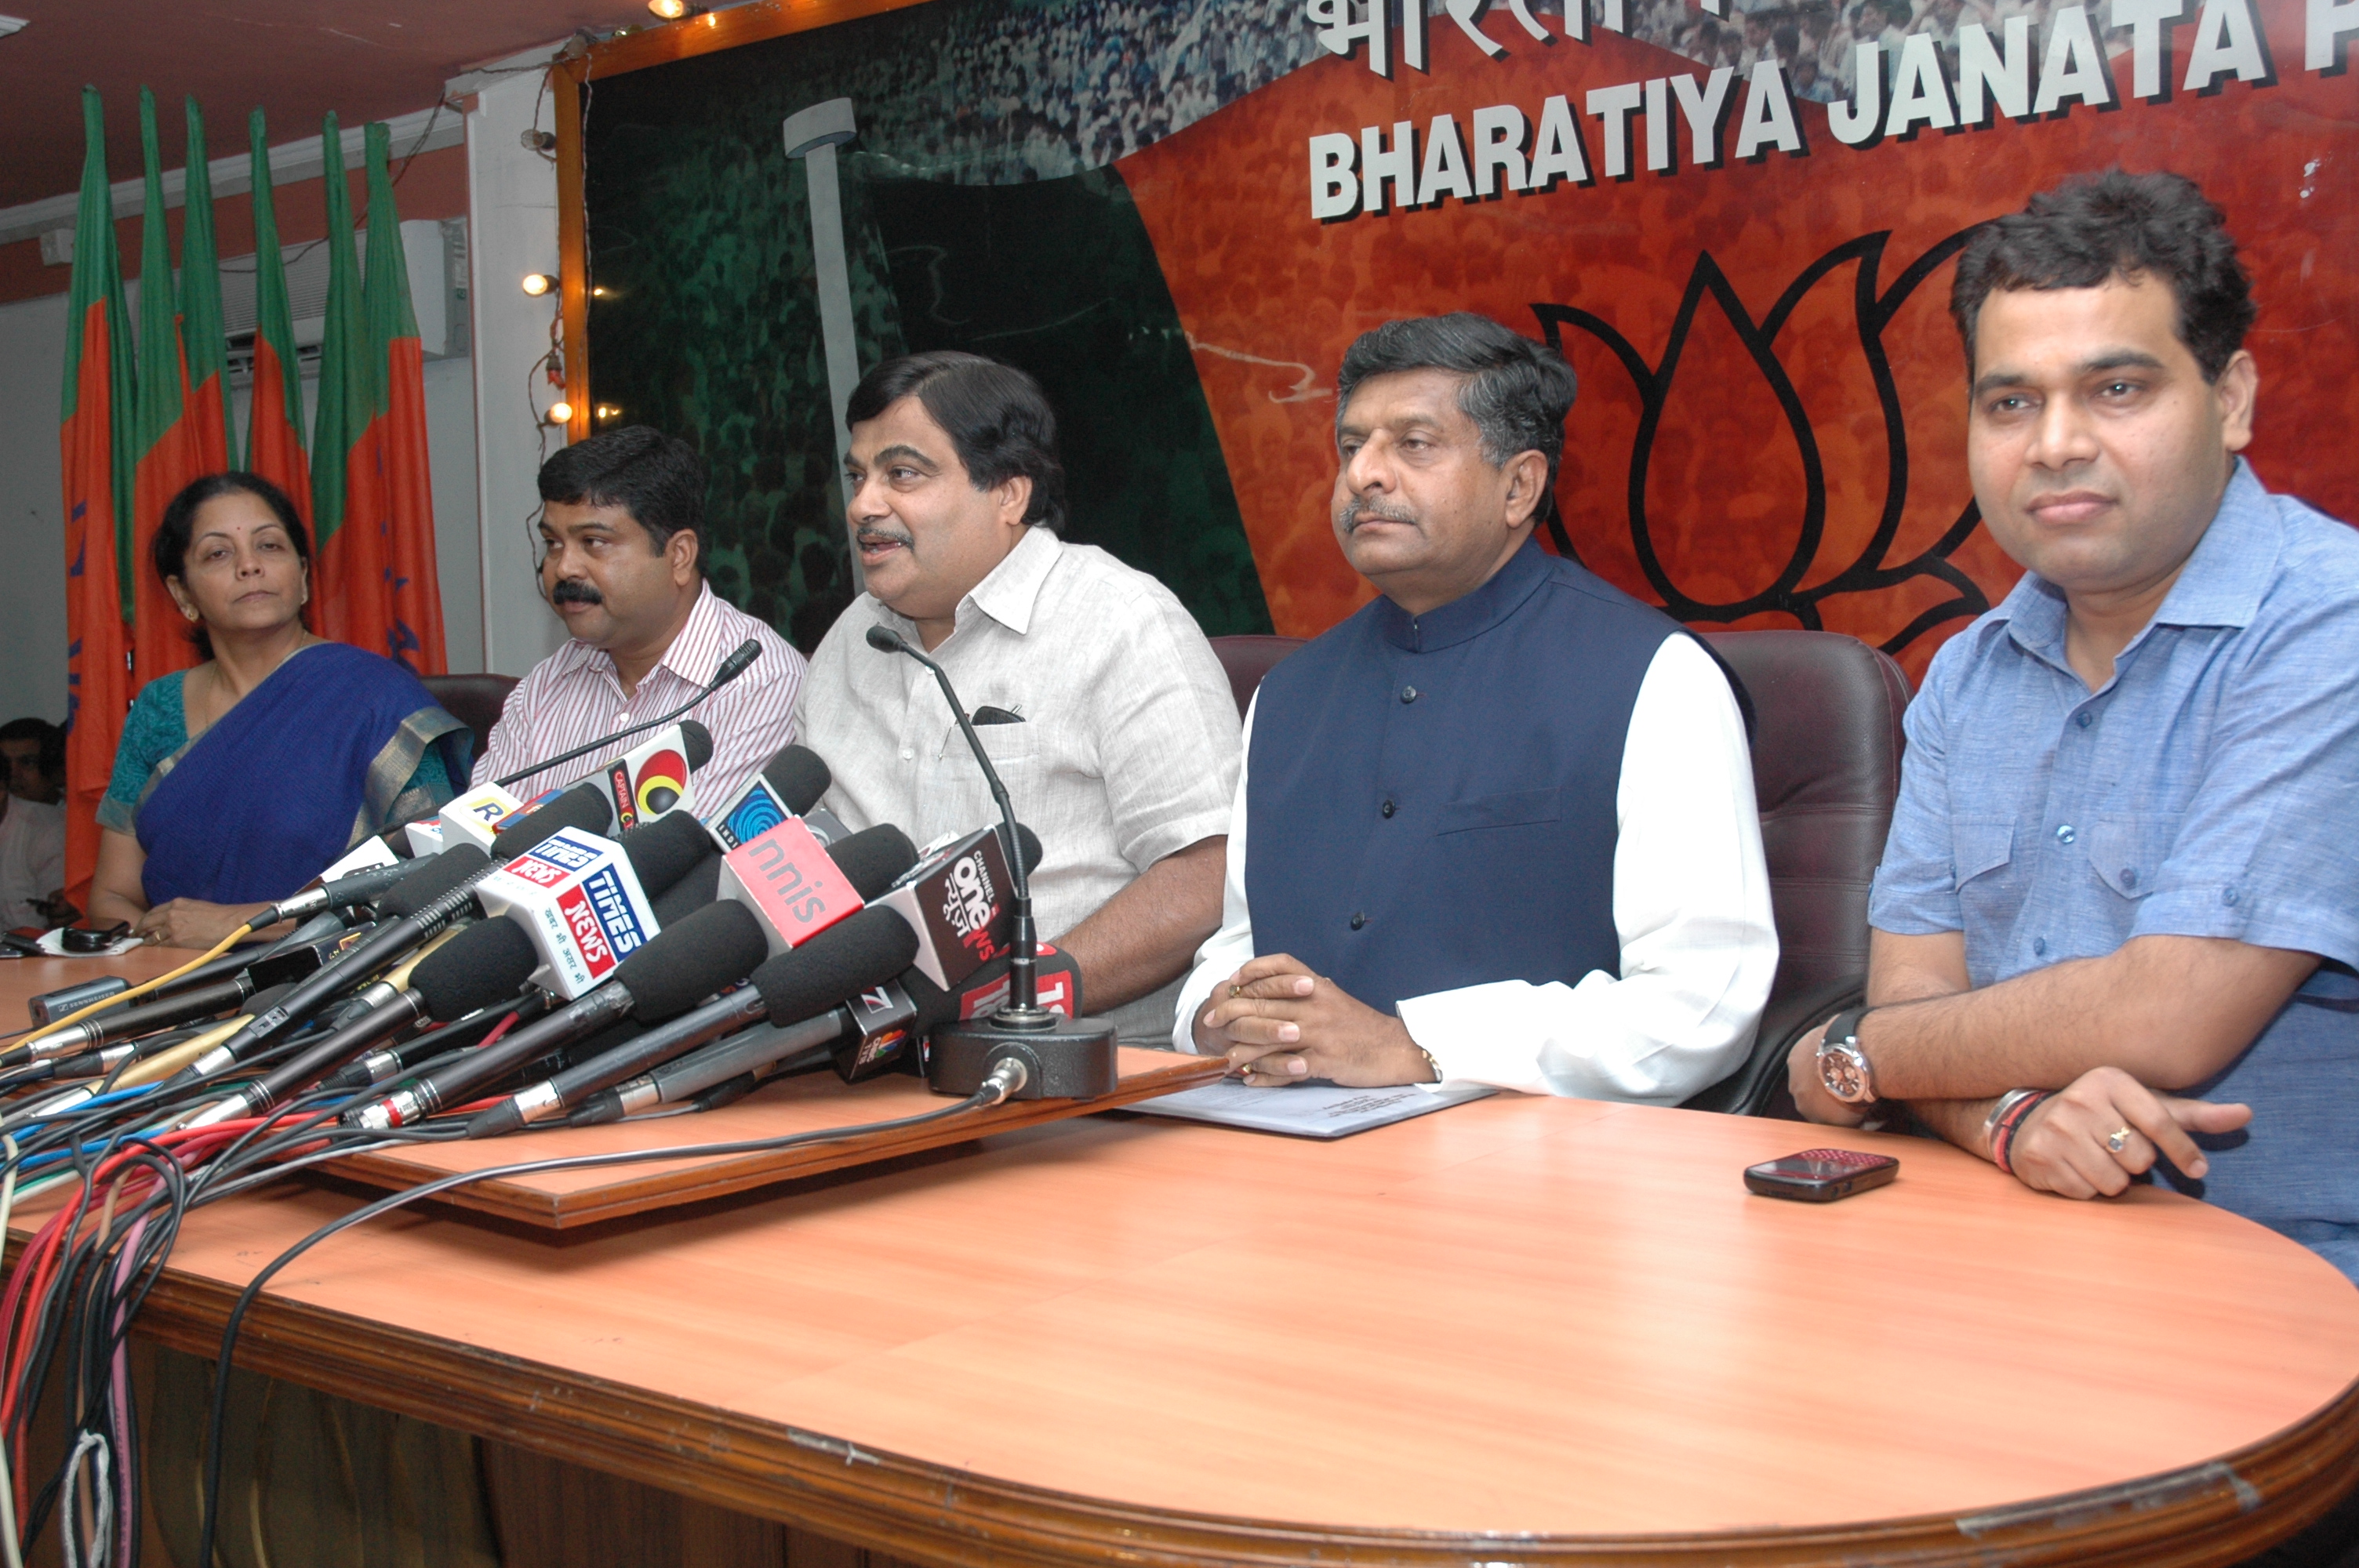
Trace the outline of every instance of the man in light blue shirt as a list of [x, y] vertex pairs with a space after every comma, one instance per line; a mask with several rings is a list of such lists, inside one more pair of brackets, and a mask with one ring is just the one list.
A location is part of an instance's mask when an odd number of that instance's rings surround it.
[[1970, 364], [1969, 467], [1985, 525], [2027, 573], [2006, 600], [1941, 648], [1909, 713], [1902, 792], [1871, 903], [1870, 1008], [1840, 1016], [1788, 1063], [1798, 1105], [1816, 1120], [1856, 1122], [1899, 1099], [1926, 1125], [2038, 1188], [2074, 1198], [2116, 1195], [2145, 1172], [2293, 1237], [2359, 1279], [2359, 534], [2297, 502], [2269, 494], [2240, 457], [2253, 431], [2258, 372], [2241, 342], [2256, 310], [2221, 215], [2183, 178], [2113, 173], [2058, 188], [1978, 232], [1961, 257], [1952, 302]]

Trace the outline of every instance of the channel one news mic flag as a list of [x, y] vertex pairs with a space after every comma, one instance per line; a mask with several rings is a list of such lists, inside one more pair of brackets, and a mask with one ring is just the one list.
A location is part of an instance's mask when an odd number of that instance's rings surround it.
[[130, 530], [134, 488], [131, 422], [136, 403], [133, 348], [116, 248], [100, 96], [86, 87], [82, 96], [86, 145], [66, 328], [60, 438], [68, 622], [67, 895], [85, 910], [99, 842], [94, 812], [111, 779], [114, 755], [133, 690], [127, 662], [130, 646]]
[[[310, 451], [316, 562], [314, 600], [322, 634], [386, 655], [422, 676], [447, 671], [435, 559], [422, 384], [422, 358], [386, 163], [389, 134], [382, 124], [372, 124], [365, 134], [369, 235], [364, 280], [355, 251], [348, 188], [343, 180], [328, 181], [331, 264], [317, 417]], [[322, 126], [323, 157], [341, 168], [341, 136], [332, 113]]]
[[249, 117], [250, 178], [255, 249], [256, 319], [245, 462], [246, 470], [271, 481], [289, 496], [308, 524], [312, 513], [309, 461], [304, 444], [302, 395], [283, 258], [277, 235], [264, 112], [256, 107]]

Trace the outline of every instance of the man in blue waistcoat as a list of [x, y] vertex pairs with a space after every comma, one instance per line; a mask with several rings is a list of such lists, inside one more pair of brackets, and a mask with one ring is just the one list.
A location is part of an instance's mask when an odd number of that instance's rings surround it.
[[1177, 1045], [1225, 1055], [1247, 1084], [1273, 1087], [1315, 1078], [1360, 1087], [1465, 1079], [1521, 1090], [1672, 1105], [1719, 1079], [1745, 1057], [1777, 960], [1745, 725], [1727, 676], [1678, 624], [1534, 543], [1535, 524], [1548, 514], [1575, 377], [1558, 354], [1482, 317], [1463, 314], [1386, 323], [1351, 346], [1339, 376], [1333, 528], [1345, 557], [1382, 596], [1273, 669], [1256, 696], [1229, 833], [1223, 928], [1202, 947], [1179, 1002]]
[[1985, 525], [2027, 573], [2006, 600], [1940, 648], [1909, 711], [1902, 789], [1871, 901], [1870, 1010], [1843, 1014], [1788, 1064], [1798, 1104], [1815, 1119], [1855, 1122], [1897, 1098], [1934, 1130], [2037, 1188], [2076, 1199], [2119, 1194], [2147, 1173], [2303, 1242], [2359, 1280], [2359, 535], [2293, 499], [2269, 494], [2238, 454], [2253, 437], [2258, 371], [2242, 342], [2257, 312], [2222, 215], [2183, 178], [2114, 172], [2049, 191], [1979, 232], [1960, 256], [1951, 302], [1969, 362], [1968, 470]]

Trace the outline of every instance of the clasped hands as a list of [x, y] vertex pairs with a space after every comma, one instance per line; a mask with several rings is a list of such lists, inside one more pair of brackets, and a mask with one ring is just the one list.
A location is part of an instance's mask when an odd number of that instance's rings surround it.
[[1199, 1052], [1224, 1054], [1233, 1072], [1251, 1087], [1277, 1087], [1317, 1077], [1349, 1087], [1375, 1087], [1433, 1081], [1433, 1069], [1399, 1019], [1367, 1006], [1288, 954], [1255, 957], [1217, 987], [1192, 1023]]

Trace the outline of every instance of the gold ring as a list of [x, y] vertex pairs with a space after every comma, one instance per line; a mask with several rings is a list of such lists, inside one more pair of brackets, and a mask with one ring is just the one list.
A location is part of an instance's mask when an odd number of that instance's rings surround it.
[[2105, 1146], [2110, 1152], [2118, 1155], [2124, 1152], [2131, 1136], [2131, 1130], [2125, 1126], [2116, 1130], [2104, 1140]]

